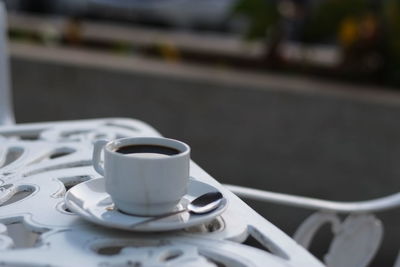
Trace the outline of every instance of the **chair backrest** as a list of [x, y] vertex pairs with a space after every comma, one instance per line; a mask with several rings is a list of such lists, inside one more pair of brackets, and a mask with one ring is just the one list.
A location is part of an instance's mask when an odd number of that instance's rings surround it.
[[15, 122], [13, 110], [12, 99], [10, 84], [9, 64], [8, 59], [7, 40], [7, 36], [6, 11], [3, 2], [0, 1], [0, 125], [5, 125], [14, 124]]
[[[367, 267], [374, 258], [379, 249], [383, 239], [384, 228], [382, 222], [373, 213], [398, 209], [400, 206], [400, 193], [395, 193], [391, 195], [371, 200], [355, 202], [337, 202], [272, 192], [232, 185], [225, 185], [229, 190], [241, 197], [249, 199], [295, 207], [308, 209], [316, 211], [303, 221], [294, 233], [293, 238], [297, 243], [308, 249], [314, 240], [319, 237], [318, 233], [323, 226], [330, 226], [333, 237], [323, 258], [324, 262], [327, 267]], [[400, 267], [400, 254], [399, 252], [394, 267]]]

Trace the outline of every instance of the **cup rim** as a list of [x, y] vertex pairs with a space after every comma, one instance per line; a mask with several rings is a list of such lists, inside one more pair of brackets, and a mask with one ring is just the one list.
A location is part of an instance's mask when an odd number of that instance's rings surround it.
[[[166, 138], [162, 137], [124, 137], [126, 138], [121, 138], [109, 141], [104, 147], [105, 151], [113, 154], [114, 155], [126, 158], [126, 157], [135, 158], [143, 160], [167, 160], [172, 158], [176, 158], [188, 155], [190, 152], [190, 146], [183, 142], [175, 139]], [[138, 156], [132, 155], [128, 156], [124, 154], [119, 153], [115, 151], [117, 148], [128, 145], [145, 145], [143, 144], [150, 145], [155, 145], [169, 147], [178, 150], [180, 153], [163, 158], [146, 158]]]

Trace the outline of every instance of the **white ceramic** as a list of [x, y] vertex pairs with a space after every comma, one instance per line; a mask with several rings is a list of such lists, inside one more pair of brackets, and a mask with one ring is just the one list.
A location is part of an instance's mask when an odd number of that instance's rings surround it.
[[[205, 214], [198, 215], [187, 212], [137, 226], [133, 228], [129, 226], [150, 219], [148, 217], [128, 215], [122, 212], [117, 209], [113, 208], [113, 202], [109, 195], [105, 191], [105, 178], [98, 178], [81, 183], [75, 186], [68, 191], [65, 197], [65, 202], [69, 209], [86, 219], [97, 224], [109, 227], [135, 231], [162, 231], [175, 230], [201, 224], [210, 221], [227, 209], [227, 199], [225, 198], [217, 209]], [[193, 179], [189, 179], [188, 192], [175, 207], [177, 209], [185, 208], [190, 201], [203, 194], [209, 192], [217, 191], [218, 189], [210, 185]]]
[[[117, 207], [124, 212], [135, 215], [148, 216], [153, 216], [172, 211], [187, 192], [187, 184], [189, 177], [190, 151], [190, 147], [184, 143], [176, 140], [158, 137], [136, 137], [132, 138], [124, 138], [111, 141], [101, 140], [96, 141], [94, 145], [93, 158], [93, 165], [97, 172], [105, 177], [106, 191], [112, 198]], [[160, 154], [123, 154], [116, 152], [117, 149], [131, 145], [153, 145], [171, 148], [178, 150], [178, 154], [168, 156]], [[102, 166], [100, 158], [101, 151], [104, 151], [104, 167]]]

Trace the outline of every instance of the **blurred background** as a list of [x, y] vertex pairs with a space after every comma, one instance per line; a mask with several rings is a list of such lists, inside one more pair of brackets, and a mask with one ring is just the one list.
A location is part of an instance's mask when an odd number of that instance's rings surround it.
[[[165, 136], [182, 140], [192, 146], [194, 161], [219, 181], [272, 191], [343, 201], [367, 200], [398, 192], [400, 169], [400, 124], [400, 4], [399, 0], [112, 0], [4, 0], [8, 10], [9, 47], [15, 111], [18, 123], [108, 117], [126, 117], [140, 119], [152, 125]], [[382, 247], [372, 266], [392, 266], [400, 245], [400, 212], [395, 210], [379, 214], [386, 231]], [[297, 225], [309, 215], [310, 211], [248, 201], [257, 211], [289, 234], [293, 233]], [[323, 241], [312, 245], [312, 251], [321, 256], [327, 248]], [[328, 228], [317, 236], [326, 241], [332, 238]]]

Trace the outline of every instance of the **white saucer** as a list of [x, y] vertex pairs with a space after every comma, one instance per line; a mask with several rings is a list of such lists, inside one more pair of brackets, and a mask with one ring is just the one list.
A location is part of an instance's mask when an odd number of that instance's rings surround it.
[[[113, 203], [111, 198], [105, 191], [105, 178], [98, 178], [81, 183], [75, 186], [68, 191], [65, 196], [65, 202], [68, 208], [82, 217], [94, 223], [109, 227], [133, 231], [161, 231], [176, 230], [204, 223], [210, 221], [214, 218], [222, 213], [227, 207], [227, 199], [225, 198], [217, 209], [208, 213], [200, 215], [192, 214], [186, 212], [141, 225], [132, 228], [131, 225], [141, 222], [150, 218], [148, 217], [129, 215], [121, 212], [117, 209], [113, 208]], [[218, 191], [219, 190], [210, 185], [193, 179], [189, 179], [188, 188], [188, 193], [185, 195], [177, 206], [177, 209], [184, 207], [192, 200], [198, 196], [208, 192]]]

